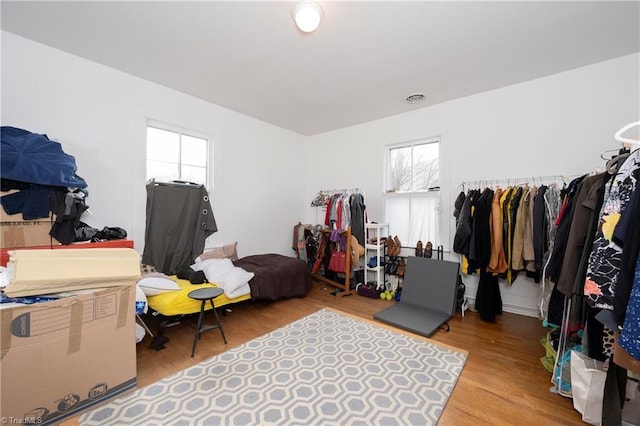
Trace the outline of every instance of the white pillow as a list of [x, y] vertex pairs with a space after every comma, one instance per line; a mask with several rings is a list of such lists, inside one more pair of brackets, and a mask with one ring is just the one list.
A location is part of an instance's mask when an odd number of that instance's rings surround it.
[[177, 283], [170, 278], [152, 277], [145, 277], [138, 281], [137, 285], [140, 287], [146, 296], [151, 296], [158, 295], [163, 293], [177, 290], [181, 289]]
[[194, 270], [203, 270], [208, 282], [213, 283], [224, 290], [226, 295], [233, 294], [240, 287], [246, 284], [253, 278], [255, 274], [246, 271], [239, 267], [235, 267], [230, 259], [211, 259], [198, 262], [191, 266]]
[[210, 259], [195, 263], [190, 267], [196, 271], [204, 271], [207, 280], [211, 283], [218, 284], [225, 279], [227, 275], [234, 267], [232, 261], [226, 258], [222, 259]]
[[222, 285], [226, 295], [232, 294], [240, 287], [247, 284], [256, 274], [248, 272], [240, 267], [234, 267], [227, 275]]
[[246, 294], [250, 294], [250, 287], [248, 283], [243, 285], [242, 285], [234, 291], [230, 292], [229, 293], [225, 292], [225, 296], [230, 299], [236, 298]]

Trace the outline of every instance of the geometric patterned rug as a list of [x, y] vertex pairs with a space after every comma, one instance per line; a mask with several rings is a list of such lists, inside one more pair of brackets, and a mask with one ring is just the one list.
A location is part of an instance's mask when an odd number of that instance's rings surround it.
[[440, 345], [430, 340], [325, 308], [294, 322], [83, 414], [78, 420], [81, 425], [353, 425], [429, 425], [437, 423], [466, 361], [467, 353]]

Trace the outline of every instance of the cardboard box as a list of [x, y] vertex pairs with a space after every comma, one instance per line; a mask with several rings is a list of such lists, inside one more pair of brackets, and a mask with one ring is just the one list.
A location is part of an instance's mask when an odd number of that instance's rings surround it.
[[135, 388], [136, 382], [135, 311], [135, 285], [129, 285], [110, 288], [48, 302], [17, 306], [0, 309], [0, 337], [1, 349], [0, 370], [0, 415], [3, 422], [10, 424], [52, 424], [91, 408], [109, 398]]
[[94, 242], [75, 242], [68, 245], [56, 245], [34, 246], [15, 248], [0, 248], [0, 266], [7, 266], [10, 257], [9, 252], [14, 250], [35, 249], [44, 249], [48, 250], [53, 249], [85, 249], [108, 248], [134, 248], [134, 244], [133, 240], [121, 239], [123, 240], [109, 240]]
[[77, 290], [83, 290], [95, 288], [116, 287], [135, 283], [141, 278], [140, 254], [134, 250], [126, 248], [96, 248], [91, 250], [83, 249], [50, 250], [30, 249], [11, 250], [8, 268], [12, 269], [12, 279], [4, 289], [6, 296], [13, 297], [35, 296]]
[[0, 248], [13, 248], [48, 245], [58, 245], [58, 241], [50, 237], [49, 232], [52, 226], [51, 219], [47, 218], [34, 220], [24, 220], [21, 213], [9, 215], [0, 206]]

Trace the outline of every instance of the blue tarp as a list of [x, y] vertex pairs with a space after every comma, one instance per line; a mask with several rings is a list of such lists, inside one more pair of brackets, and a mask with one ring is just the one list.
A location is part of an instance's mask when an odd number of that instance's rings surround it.
[[87, 184], [84, 179], [76, 174], [77, 167], [74, 157], [64, 152], [60, 143], [51, 140], [44, 134], [36, 134], [23, 129], [3, 125], [0, 129], [1, 138], [0, 151], [0, 177], [18, 181], [44, 185], [78, 188], [86, 188]]

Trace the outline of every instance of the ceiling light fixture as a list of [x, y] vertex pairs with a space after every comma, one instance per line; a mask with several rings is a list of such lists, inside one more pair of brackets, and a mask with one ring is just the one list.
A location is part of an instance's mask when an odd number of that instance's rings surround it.
[[318, 27], [323, 16], [323, 11], [319, 4], [308, 0], [304, 0], [297, 3], [294, 7], [292, 13], [293, 18], [298, 28], [302, 31], [308, 33], [315, 31]]

